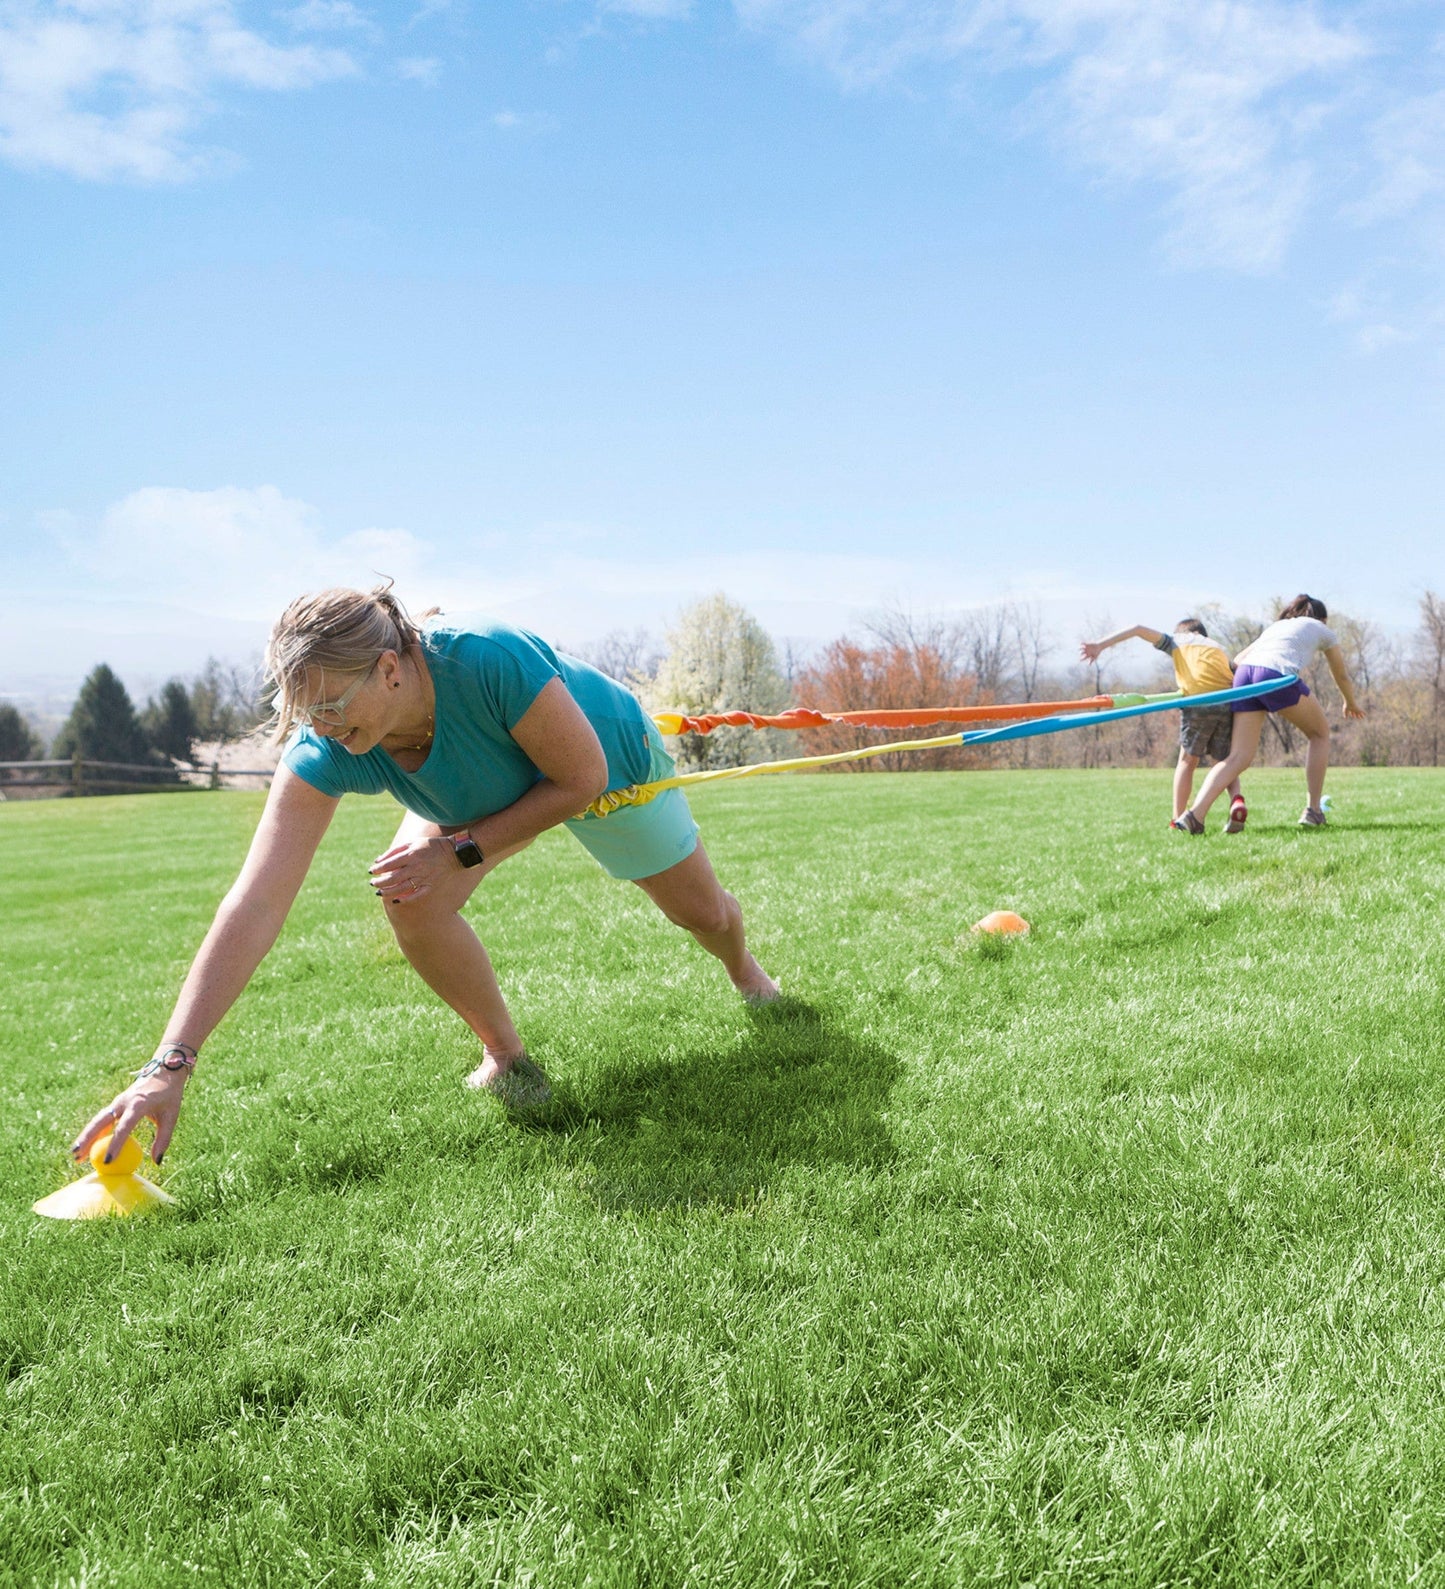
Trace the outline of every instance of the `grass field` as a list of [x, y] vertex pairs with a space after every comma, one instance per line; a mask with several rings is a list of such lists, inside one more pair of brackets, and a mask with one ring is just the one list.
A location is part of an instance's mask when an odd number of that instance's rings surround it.
[[[387, 801], [347, 800], [278, 946], [203, 1055], [162, 1180], [185, 1206], [174, 1216], [68, 1225], [34, 1218], [29, 1204], [73, 1176], [64, 1145], [160, 1037], [179, 979], [245, 849], [260, 797], [203, 793], [0, 808], [0, 1099], [0, 1582], [31, 1585], [1393, 1585], [1445, 1583], [1445, 774], [1388, 770], [1335, 773], [1332, 827], [1299, 831], [1300, 772], [1252, 774], [1249, 832], [1192, 841], [1166, 831], [1166, 771], [796, 777], [704, 791], [693, 803], [721, 876], [742, 899], [758, 953], [794, 997], [785, 1012], [749, 1016], [709, 959], [557, 832], [488, 879], [472, 908], [530, 1045], [555, 1078], [559, 1102], [542, 1128], [520, 1130], [459, 1083], [477, 1055], [396, 953], [364, 874], [397, 820]], [[1016, 945], [970, 938], [969, 923], [1004, 905], [1035, 924]]]

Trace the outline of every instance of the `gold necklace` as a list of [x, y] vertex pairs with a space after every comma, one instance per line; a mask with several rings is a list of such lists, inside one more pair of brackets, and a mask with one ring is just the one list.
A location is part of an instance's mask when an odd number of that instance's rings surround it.
[[434, 738], [434, 710], [427, 715], [427, 726], [422, 740], [414, 744], [404, 744], [398, 748], [407, 751], [425, 750], [430, 746]]

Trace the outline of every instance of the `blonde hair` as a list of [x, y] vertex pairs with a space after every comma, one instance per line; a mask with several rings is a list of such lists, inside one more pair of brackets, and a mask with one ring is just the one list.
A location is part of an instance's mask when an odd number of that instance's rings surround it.
[[[402, 655], [420, 645], [421, 630], [392, 591], [392, 580], [366, 591], [339, 587], [296, 598], [274, 624], [265, 653], [266, 689], [273, 693], [273, 716], [268, 725], [273, 741], [282, 743], [306, 717], [298, 702], [309, 670], [320, 670], [329, 675], [364, 675], [388, 649]], [[433, 608], [421, 617], [430, 617], [438, 610]]]

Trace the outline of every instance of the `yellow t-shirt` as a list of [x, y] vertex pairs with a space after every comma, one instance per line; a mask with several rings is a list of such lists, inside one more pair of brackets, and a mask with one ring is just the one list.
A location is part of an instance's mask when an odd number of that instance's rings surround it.
[[1172, 635], [1164, 635], [1155, 647], [1171, 656], [1178, 686], [1185, 694], [1199, 694], [1228, 689], [1233, 686], [1233, 671], [1228, 654], [1219, 642], [1191, 631], [1181, 630]]

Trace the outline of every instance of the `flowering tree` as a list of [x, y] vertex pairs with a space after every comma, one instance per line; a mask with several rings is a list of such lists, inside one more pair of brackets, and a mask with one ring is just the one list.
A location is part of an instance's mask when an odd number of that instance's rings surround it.
[[[787, 708], [790, 694], [772, 639], [747, 610], [719, 593], [685, 608], [665, 637], [668, 649], [646, 691], [647, 705], [653, 711], [675, 710], [691, 716], [734, 709], [772, 715]], [[693, 770], [748, 764], [786, 754], [791, 735], [743, 728], [722, 728], [705, 736], [683, 735], [670, 743], [682, 769]]]

